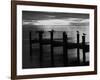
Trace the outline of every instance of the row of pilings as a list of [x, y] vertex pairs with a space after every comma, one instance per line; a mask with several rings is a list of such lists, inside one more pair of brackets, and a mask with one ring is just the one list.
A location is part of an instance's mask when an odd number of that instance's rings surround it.
[[[54, 54], [54, 47], [56, 47], [54, 43], [55, 42], [54, 39], [54, 32], [56, 31], [52, 30], [50, 32], [49, 30], [50, 36], [49, 42], [46, 43], [46, 41], [45, 43], [43, 37], [44, 31], [37, 31], [38, 37], [40, 37], [36, 40], [38, 41], [33, 42], [35, 41], [32, 39], [32, 31], [29, 32], [29, 36], [30, 46], [30, 58], [32, 61], [32, 44], [36, 43], [35, 42], [38, 43], [39, 43], [39, 53], [40, 51], [39, 55], [39, 59], [40, 67], [42, 67], [43, 61], [43, 45], [45, 45], [49, 44], [50, 45], [50, 49], [51, 53], [50, 51], [51, 57], [50, 55], [51, 59], [51, 62], [50, 60], [52, 68], [54, 65], [55, 67]], [[63, 34], [62, 42], [60, 46], [64, 47], [63, 48], [63, 53], [62, 51], [63, 57], [63, 62], [64, 66], [68, 66], [69, 62], [70, 58], [69, 60], [68, 53], [68, 49], [70, 44], [68, 42], [68, 36], [66, 32], [64, 30], [62, 34]], [[77, 43], [75, 44], [77, 49], [77, 63], [80, 64], [80, 35], [78, 30], [77, 32]], [[84, 35], [87, 35], [83, 33], [82, 38], [82, 43], [81, 43], [83, 55], [83, 64], [87, 63], [86, 62], [86, 55], [85, 46], [86, 46], [85, 42], [85, 38], [86, 36]]]

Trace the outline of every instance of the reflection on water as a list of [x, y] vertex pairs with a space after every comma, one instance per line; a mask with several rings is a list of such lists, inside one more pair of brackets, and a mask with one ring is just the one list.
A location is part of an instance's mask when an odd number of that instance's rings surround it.
[[[30, 26], [24, 26], [23, 31], [23, 68], [38, 68], [39, 66], [39, 54], [40, 56], [39, 48], [39, 44], [33, 44], [32, 47], [33, 47], [32, 52], [32, 62], [30, 62], [30, 56], [29, 51], [30, 53], [29, 36], [29, 31], [32, 30], [32, 39], [36, 39], [37, 38], [38, 40], [38, 34], [36, 33], [34, 28], [32, 27], [34, 26], [28, 27]], [[70, 26], [70, 29], [69, 29], [61, 28], [61, 29], [59, 28], [56, 29], [60, 29], [57, 31], [59, 32], [55, 32], [54, 35], [54, 39], [58, 38], [62, 39], [62, 32], [64, 30], [66, 30], [66, 32], [68, 35], [68, 42], [75, 43], [77, 42], [76, 36], [77, 36], [76, 30], [77, 32], [78, 28], [76, 27], [77, 28], [73, 27], [71, 28]], [[54, 60], [56, 67], [61, 66], [59, 67], [64, 66], [63, 63], [63, 47], [54, 47]], [[50, 45], [43, 45], [43, 63], [45, 66], [43, 67], [47, 67], [51, 65], [51, 54]], [[73, 62], [75, 63], [77, 59], [77, 48], [73, 48], [75, 49], [68, 49], [68, 56], [69, 62]], [[87, 28], [85, 27], [84, 29], [80, 29], [80, 39], [80, 43], [82, 42], [82, 38], [81, 36], [84, 34], [82, 34], [83, 32], [87, 34], [86, 37], [86, 42], [89, 42], [89, 31], [87, 31], [88, 26]], [[43, 34], [43, 38], [47, 38], [47, 39], [49, 38], [50, 40], [50, 34], [47, 30], [45, 34]], [[83, 59], [83, 51], [82, 49], [78, 50], [80, 51], [80, 60], [82, 63]], [[86, 62], [89, 62], [89, 52], [84, 53], [86, 54]], [[59, 30], [61, 30], [62, 29], [62, 31], [60, 32], [59, 31]], [[58, 40], [61, 41], [62, 43], [62, 40]], [[41, 28], [37, 29], [38, 30]]]
[[[69, 59], [72, 59], [77, 58], [77, 49], [69, 49], [68, 51], [69, 57]], [[80, 50], [80, 60], [82, 63], [83, 59], [83, 53], [81, 48]], [[89, 52], [86, 52], [86, 61], [89, 61]]]
[[[77, 58], [77, 48], [73, 48], [75, 49], [68, 49], [68, 56], [69, 60], [76, 60]], [[54, 54], [57, 55], [62, 55], [63, 54], [62, 51], [63, 53], [63, 48], [61, 47], [55, 47], [54, 50]], [[44, 46], [44, 54], [46, 54], [50, 53], [50, 45], [46, 46], [48, 45]], [[80, 55], [80, 60], [82, 63], [83, 59], [83, 50], [81, 49], [79, 49]], [[88, 63], [89, 59], [89, 52], [84, 53], [86, 54], [86, 60]]]

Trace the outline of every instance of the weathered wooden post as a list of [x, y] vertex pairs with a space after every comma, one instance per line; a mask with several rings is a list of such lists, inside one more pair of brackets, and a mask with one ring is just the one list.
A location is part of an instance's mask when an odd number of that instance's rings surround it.
[[54, 55], [53, 42], [53, 36], [54, 30], [51, 30], [50, 32], [51, 40], [50, 38], [51, 48], [51, 66], [54, 66]]
[[68, 47], [67, 40], [67, 36], [66, 32], [63, 32], [63, 58], [64, 66], [67, 66], [68, 64]]
[[83, 52], [83, 62], [85, 65], [86, 60], [85, 49], [85, 35], [87, 35], [83, 33], [82, 40]]
[[40, 54], [39, 59], [40, 63], [40, 67], [42, 67], [43, 61], [43, 48], [42, 43], [43, 35], [43, 31], [38, 31], [39, 35], [39, 44]]
[[79, 38], [80, 34], [79, 36], [79, 31], [77, 31], [77, 62], [80, 63], [80, 57], [79, 46], [79, 41], [80, 43]]
[[30, 49], [30, 59], [32, 62], [32, 40], [31, 35], [32, 37], [32, 31], [29, 32], [29, 37]]

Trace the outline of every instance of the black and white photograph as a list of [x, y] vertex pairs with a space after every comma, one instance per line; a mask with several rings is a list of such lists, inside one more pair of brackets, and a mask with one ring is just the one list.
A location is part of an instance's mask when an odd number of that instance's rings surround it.
[[89, 66], [89, 50], [90, 42], [89, 27], [90, 21], [89, 14], [81, 13], [68, 13], [54, 12], [50, 12], [32, 11], [22, 11], [22, 49], [23, 69], [32, 68], [39, 68], [58, 67], [62, 67], [81, 66]]
[[12, 79], [20, 79], [39, 78], [52, 77], [67, 76], [84, 75], [97, 74], [97, 6], [93, 5], [63, 4], [59, 3], [33, 2], [18, 1], [14, 1], [13, 3], [12, 1], [12, 25], [11, 29], [12, 33], [11, 38], [12, 42], [11, 43], [12, 48], [11, 55], [11, 63]]

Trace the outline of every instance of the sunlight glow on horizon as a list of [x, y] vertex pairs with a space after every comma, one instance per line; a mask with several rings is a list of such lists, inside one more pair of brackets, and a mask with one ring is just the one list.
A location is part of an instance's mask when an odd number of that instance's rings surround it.
[[58, 25], [59, 28], [59, 25], [63, 25], [61, 26], [65, 25], [69, 25], [69, 26], [73, 24], [71, 23], [76, 23], [77, 25], [80, 24], [78, 25], [85, 24], [89, 23], [89, 19], [75, 18], [68, 18], [64, 19], [52, 19], [38, 20], [28, 20], [30, 21], [26, 20], [23, 20], [23, 25]]

